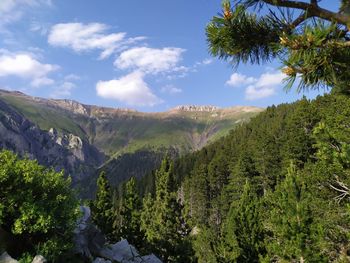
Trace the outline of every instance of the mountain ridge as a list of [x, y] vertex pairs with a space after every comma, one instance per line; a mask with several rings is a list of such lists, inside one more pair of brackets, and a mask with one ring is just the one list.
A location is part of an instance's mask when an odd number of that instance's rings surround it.
[[108, 107], [82, 103], [78, 101], [69, 99], [55, 99], [45, 98], [33, 96], [28, 95], [20, 91], [12, 91], [0, 89], [0, 95], [8, 94], [13, 96], [17, 96], [32, 100], [41, 103], [49, 103], [53, 106], [55, 105], [58, 107], [72, 111], [73, 113], [85, 115], [89, 114], [96, 111], [96, 113], [103, 112], [118, 113], [122, 112], [140, 114], [147, 116], [150, 116], [162, 114], [172, 113], [176, 111], [183, 112], [223, 112], [236, 111], [259, 112], [265, 108], [253, 106], [243, 106], [239, 105], [227, 107], [221, 107], [213, 105], [198, 105], [194, 104], [182, 105], [178, 105], [169, 109], [165, 111], [157, 112], [142, 112], [135, 109], [130, 108]]
[[[209, 143], [227, 134], [230, 130], [264, 110], [256, 107], [240, 106], [225, 108], [220, 108], [213, 106], [199, 106], [191, 105], [178, 107], [165, 112], [145, 113], [127, 109], [100, 107], [93, 105], [87, 105], [71, 100], [46, 99], [38, 97], [32, 97], [20, 92], [0, 90], [0, 100], [3, 106], [0, 110], [0, 123], [2, 127], [0, 131], [3, 135], [0, 139], [0, 145], [22, 155], [29, 150], [30, 157], [38, 159], [39, 163], [52, 166], [59, 169], [63, 168], [72, 175], [74, 182], [87, 181], [92, 175], [94, 179], [97, 171], [108, 170], [110, 179], [117, 183], [126, 177], [118, 169], [122, 166], [126, 173], [131, 174], [139, 178], [149, 172], [159, 164], [162, 155], [170, 149], [176, 155], [180, 155], [198, 150]], [[39, 130], [35, 135], [41, 138], [30, 138], [34, 134], [13, 128], [20, 127], [24, 121], [30, 123], [31, 129]], [[47, 141], [51, 147], [33, 150], [30, 146], [32, 140]], [[121, 159], [130, 162], [131, 167], [120, 163], [117, 159], [128, 153], [128, 158]], [[145, 160], [153, 164], [144, 169], [142, 164]], [[24, 135], [26, 144], [19, 143]], [[8, 123], [13, 123], [13, 127], [8, 127]], [[51, 156], [50, 162], [45, 156]], [[89, 166], [84, 166], [85, 162], [89, 162]], [[16, 119], [14, 115], [22, 117]]]

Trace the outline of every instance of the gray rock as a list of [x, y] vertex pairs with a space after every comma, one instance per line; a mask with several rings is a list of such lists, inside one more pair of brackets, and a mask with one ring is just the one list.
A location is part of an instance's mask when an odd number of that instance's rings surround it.
[[109, 260], [108, 260], [101, 258], [97, 257], [99, 258], [97, 258], [91, 263], [113, 263]]
[[18, 263], [18, 261], [14, 259], [6, 252], [5, 251], [2, 255], [1, 253], [0, 259], [0, 263]]
[[77, 183], [81, 180], [89, 177], [93, 175], [97, 167], [101, 166], [106, 156], [102, 153], [85, 138], [81, 138], [76, 135], [63, 131], [59, 133], [56, 129], [52, 128], [48, 131], [42, 129], [17, 111], [12, 107], [2, 100], [0, 95], [0, 148], [11, 150], [20, 155], [35, 159], [42, 165], [53, 167], [57, 171], [64, 170], [67, 175], [72, 175], [73, 184]]
[[150, 263], [162, 263], [162, 261], [157, 257], [153, 254], [145, 256], [143, 256], [141, 258], [141, 262]]
[[131, 245], [130, 245], [126, 239], [124, 239], [114, 244], [105, 246], [99, 253], [101, 257], [120, 262], [134, 262], [135, 258], [140, 258], [140, 256], [135, 248]]
[[32, 263], [45, 263], [48, 261], [41, 255], [36, 255], [33, 260]]
[[109, 260], [125, 263], [162, 263], [162, 261], [153, 254], [144, 256], [140, 256], [138, 252], [135, 248], [135, 247], [129, 244], [127, 240], [124, 239], [112, 245], [106, 245], [99, 253], [100, 256], [104, 258], [111, 259]]
[[76, 229], [74, 230], [74, 234], [75, 252], [84, 256], [90, 259], [94, 257], [92, 255], [98, 254], [98, 253], [103, 247], [105, 243], [105, 238], [103, 234], [97, 229], [97, 227], [92, 224], [91, 219], [91, 212], [89, 207], [85, 206], [81, 206], [80, 208], [82, 212], [82, 217], [78, 220]]

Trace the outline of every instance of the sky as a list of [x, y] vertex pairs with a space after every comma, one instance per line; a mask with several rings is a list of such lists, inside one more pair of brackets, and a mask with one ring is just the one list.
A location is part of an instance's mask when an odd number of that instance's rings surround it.
[[[283, 89], [283, 75], [279, 70], [280, 66], [277, 61], [261, 65], [241, 65], [235, 69], [226, 62], [210, 56], [206, 40], [205, 27], [213, 16], [220, 12], [221, 0], [46, 0], [0, 0], [0, 89], [17, 90], [33, 96], [60, 99], [72, 99], [87, 104], [119, 108], [131, 108], [141, 111], [152, 112], [165, 111], [178, 105], [213, 105], [221, 107], [229, 107], [237, 105], [247, 105], [265, 107], [269, 105], [295, 101], [304, 95], [311, 98], [322, 92], [308, 92], [304, 94], [297, 94], [295, 90], [286, 93]], [[321, 4], [326, 8], [336, 10], [338, 1], [324, 0]]]

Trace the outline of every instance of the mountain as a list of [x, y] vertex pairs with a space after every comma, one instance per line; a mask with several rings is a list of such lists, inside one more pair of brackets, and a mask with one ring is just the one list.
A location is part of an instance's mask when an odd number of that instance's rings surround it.
[[214, 106], [179, 106], [166, 112], [144, 113], [129, 109], [100, 107], [91, 105], [87, 105], [71, 100], [45, 99], [26, 95], [20, 92], [0, 90], [0, 146], [14, 151], [22, 155], [27, 153], [31, 158], [35, 158], [42, 164], [49, 165], [59, 169], [64, 168], [67, 173], [71, 174], [74, 184], [84, 181], [89, 181], [90, 176], [95, 175], [101, 169], [107, 170], [110, 179], [116, 184], [131, 176], [139, 177], [152, 170], [158, 165], [164, 153], [170, 150], [172, 154], [179, 155], [197, 150], [211, 142], [227, 134], [234, 127], [248, 120], [264, 109], [254, 107], [240, 106], [222, 109]]
[[350, 137], [350, 96], [334, 92], [317, 97], [313, 100], [303, 99], [292, 103], [269, 107], [249, 122], [242, 125], [224, 137], [198, 151], [175, 160], [172, 179], [176, 181], [176, 189], [187, 216], [186, 221], [196, 233], [192, 243], [198, 262], [261, 262], [261, 258], [268, 258], [267, 262], [301, 262], [300, 258], [304, 257], [305, 262], [350, 262], [349, 253], [349, 235]]

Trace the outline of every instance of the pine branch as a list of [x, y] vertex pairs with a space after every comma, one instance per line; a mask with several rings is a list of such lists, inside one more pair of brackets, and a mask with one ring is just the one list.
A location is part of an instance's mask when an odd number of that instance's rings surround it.
[[296, 27], [302, 23], [306, 20], [311, 17], [309, 13], [307, 12], [303, 12], [302, 14], [291, 23], [291, 27], [294, 28]]
[[350, 197], [350, 189], [342, 182], [338, 180], [340, 179], [336, 176], [335, 175], [337, 186], [330, 184], [329, 185], [331, 188], [339, 193], [339, 195], [335, 197], [335, 200], [339, 203], [345, 198], [348, 196]]
[[302, 2], [298, 1], [286, 0], [264, 0], [262, 1], [266, 3], [274, 6], [292, 8], [303, 10], [307, 12], [310, 18], [311, 17], [317, 17], [330, 21], [335, 21], [340, 24], [347, 25], [350, 23], [350, 16], [348, 15], [333, 12], [322, 8], [317, 5], [317, 1], [311, 1], [311, 3]]

